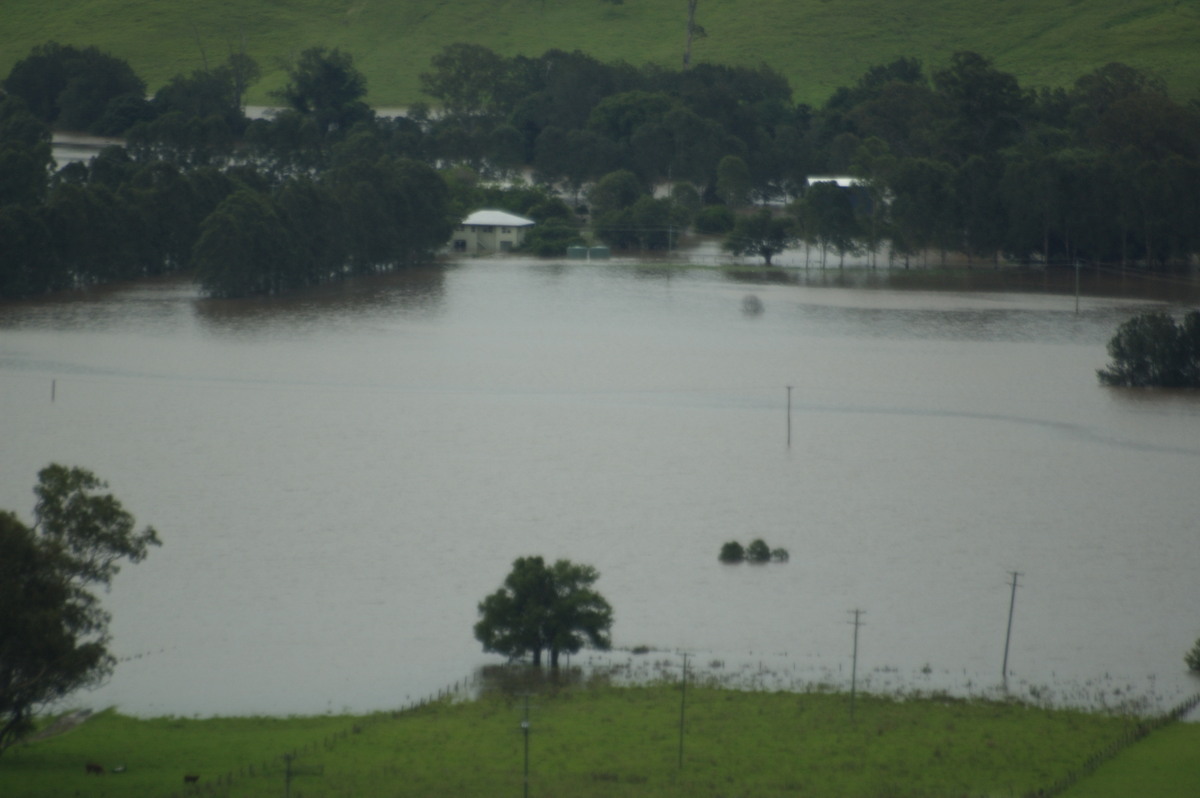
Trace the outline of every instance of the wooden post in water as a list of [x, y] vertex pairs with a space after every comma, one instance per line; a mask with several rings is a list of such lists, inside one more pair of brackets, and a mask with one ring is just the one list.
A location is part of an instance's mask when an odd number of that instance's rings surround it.
[[792, 435], [791, 434], [791, 408], [792, 386], [788, 384], [787, 389], [787, 447], [790, 448]]
[[1079, 312], [1080, 286], [1080, 262], [1078, 258], [1075, 259], [1075, 306], [1074, 311], [1077, 316]]
[[53, 403], [55, 401], [56, 391], [56, 380], [52, 380], [51, 402]]

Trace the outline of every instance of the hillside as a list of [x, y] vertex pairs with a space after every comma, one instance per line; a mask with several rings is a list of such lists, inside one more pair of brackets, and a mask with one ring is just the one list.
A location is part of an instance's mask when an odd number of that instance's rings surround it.
[[[198, 786], [184, 788], [184, 795], [217, 794], [237, 798], [274, 798], [287, 791], [310, 798], [453, 795], [459, 797], [519, 795], [528, 773], [528, 795], [586, 798], [685, 798], [816, 796], [824, 797], [1030, 795], [1055, 783], [1100, 751], [1123, 752], [1079, 784], [1079, 796], [1131, 795], [1152, 782], [1156, 798], [1195, 796], [1196, 777], [1187, 757], [1199, 738], [1195, 724], [1175, 724], [1124, 750], [1134, 718], [998, 702], [945, 699], [905, 700], [860, 695], [852, 720], [847, 696], [824, 693], [766, 693], [689, 686], [685, 697], [674, 684], [642, 687], [567, 689], [518, 696], [493, 694], [468, 702], [439, 701], [404, 712], [356, 716], [132, 719], [109, 711], [97, 714], [76, 730], [12, 750], [0, 765], [0, 794], [37, 798], [85, 794], [119, 798], [178, 794], [181, 774], [194, 774]], [[119, 770], [99, 779], [84, 770], [87, 762]], [[1103, 790], [1110, 777], [1125, 787], [1125, 793]]]
[[[321, 45], [348, 50], [369, 80], [371, 102], [379, 107], [421, 101], [417, 77], [440, 48], [459, 41], [479, 43], [505, 55], [538, 55], [548, 49], [582, 50], [603, 59], [674, 66], [681, 63], [687, 0], [626, 0], [620, 4], [598, 0], [401, 0], [387, 3], [356, 0], [195, 0], [184, 4], [148, 0], [5, 0], [0, 22], [0, 76], [35, 46], [50, 40], [78, 46], [93, 45], [129, 61], [154, 89], [172, 76], [223, 60], [230, 50], [243, 48], [263, 66], [264, 76], [249, 99], [262, 104], [282, 81], [281, 64], [307, 47]], [[790, 78], [797, 100], [820, 103], [837, 87], [851, 83], [869, 66], [912, 55], [932, 67], [943, 65], [954, 50], [980, 51], [1029, 86], [1068, 84], [1080, 75], [1115, 59], [1155, 72], [1181, 100], [1200, 96], [1200, 0], [1007, 0], [987, 4], [963, 0], [701, 0], [696, 19], [709, 35], [695, 41], [692, 60], [747, 65], [767, 63]]]

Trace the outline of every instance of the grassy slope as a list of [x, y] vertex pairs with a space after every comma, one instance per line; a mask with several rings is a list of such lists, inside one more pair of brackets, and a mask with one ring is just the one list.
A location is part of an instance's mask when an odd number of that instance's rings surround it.
[[[851, 724], [845, 695], [751, 693], [705, 688], [689, 689], [684, 769], [677, 771], [679, 692], [669, 687], [571, 691], [556, 698], [534, 697], [531, 712], [531, 796], [674, 798], [727, 795], [912, 796], [1016, 796], [1052, 782], [1122, 733], [1127, 721], [1072, 711], [1052, 711], [984, 702], [950, 703], [859, 698], [857, 721]], [[524, 758], [521, 702], [495, 697], [465, 704], [437, 704], [399, 716], [137, 721], [107, 712], [62, 736], [11, 751], [0, 760], [0, 794], [37, 798], [76, 794], [107, 798], [166, 795], [179, 789], [183, 773], [196, 772], [208, 782], [229, 771], [235, 774], [227, 794], [233, 798], [279, 795], [284, 773], [277, 765], [265, 774], [261, 764], [287, 751], [297, 750], [296, 766], [324, 774], [298, 776], [292, 788], [308, 798], [451, 795], [467, 798], [520, 792]], [[1190, 766], [1200, 726], [1191, 725], [1163, 731], [1163, 741], [1179, 740], [1157, 766], [1175, 774]], [[127, 765], [127, 773], [97, 777], [83, 773], [85, 761]], [[1193, 796], [1194, 792], [1155, 791], [1158, 798]], [[1141, 750], [1136, 746], [1109, 767]], [[362, 733], [345, 733], [356, 722]]]
[[1119, 757], [1099, 768], [1094, 775], [1066, 793], [1066, 798], [1127, 798], [1131, 796], [1159, 796], [1169, 798], [1200, 795], [1200, 723], [1189, 723], [1170, 726], [1131, 748]]
[[[460, 41], [477, 42], [505, 54], [538, 55], [550, 48], [579, 49], [603, 59], [678, 65], [682, 58], [685, 0], [626, 0], [621, 6], [596, 0], [194, 0], [184, 3], [137, 0], [5, 0], [0, 20], [0, 75], [36, 45], [50, 40], [82, 46], [92, 44], [128, 60], [155, 88], [173, 75], [201, 67], [201, 49], [215, 62], [242, 43], [267, 71], [251, 99], [261, 103], [281, 81], [280, 62], [307, 47], [321, 45], [348, 50], [368, 78], [374, 105], [398, 105], [420, 99], [417, 76], [444, 45]], [[710, 34], [694, 43], [694, 60], [753, 65], [766, 62], [790, 78], [798, 99], [818, 103], [835, 88], [852, 82], [869, 66], [901, 56], [916, 56], [930, 66], [942, 66], [954, 50], [973, 49], [995, 59], [998, 67], [1016, 73], [1026, 85], [1062, 85], [1108, 61], [1119, 60], [1160, 73], [1180, 98], [1200, 97], [1200, 0], [1004, 0], [985, 4], [970, 0], [701, 0], [697, 18]]]

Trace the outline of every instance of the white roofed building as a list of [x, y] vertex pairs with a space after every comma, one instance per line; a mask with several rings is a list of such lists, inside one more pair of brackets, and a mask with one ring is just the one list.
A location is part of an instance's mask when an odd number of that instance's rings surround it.
[[531, 220], [501, 210], [480, 210], [469, 215], [459, 226], [453, 235], [450, 248], [452, 252], [476, 255], [511, 251], [523, 242], [526, 231], [535, 223]]

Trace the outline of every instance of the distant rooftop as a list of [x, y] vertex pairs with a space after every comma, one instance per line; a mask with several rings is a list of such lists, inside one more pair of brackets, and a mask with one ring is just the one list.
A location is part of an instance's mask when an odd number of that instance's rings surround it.
[[499, 210], [480, 210], [469, 215], [461, 224], [468, 225], [495, 226], [510, 227], [521, 227], [536, 224], [533, 220], [528, 219]]
[[851, 176], [837, 175], [831, 175], [829, 176], [808, 176], [807, 181], [810, 185], [823, 182], [832, 182], [843, 188], [851, 187], [860, 185], [864, 182], [859, 178]]

